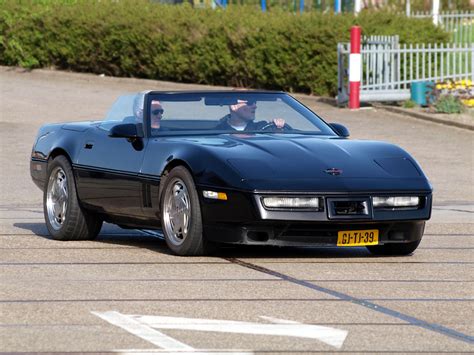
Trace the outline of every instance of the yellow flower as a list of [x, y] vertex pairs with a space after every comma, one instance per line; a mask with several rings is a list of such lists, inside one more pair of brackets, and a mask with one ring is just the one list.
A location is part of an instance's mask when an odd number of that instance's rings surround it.
[[461, 100], [463, 104], [469, 107], [474, 107], [474, 98], [469, 98], [471, 99], [467, 99]]

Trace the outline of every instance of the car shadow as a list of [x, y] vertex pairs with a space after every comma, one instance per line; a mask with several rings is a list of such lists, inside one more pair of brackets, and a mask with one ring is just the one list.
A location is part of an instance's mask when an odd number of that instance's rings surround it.
[[[226, 245], [222, 244], [208, 256], [229, 259], [263, 259], [267, 258], [322, 259], [372, 258], [378, 258], [378, 256], [371, 255], [365, 247], [338, 248], [336, 247], [291, 247], [243, 245]], [[149, 250], [168, 255], [174, 255], [167, 246], [163, 238], [152, 232], [145, 233], [141, 231], [133, 229], [124, 229], [106, 222], [97, 238], [90, 242], [130, 246], [149, 249]], [[47, 239], [52, 239], [44, 223], [13, 223], [15, 227], [29, 231], [38, 236]]]
[[51, 239], [45, 224], [44, 222], [42, 223], [13, 223], [14, 227], [29, 231], [36, 235], [47, 239]]
[[286, 258], [293, 259], [330, 259], [372, 257], [372, 256], [365, 247], [351, 248], [321, 247], [298, 247], [286, 246], [282, 247], [278, 246], [222, 246], [217, 252], [219, 257], [229, 259], [236, 258], [245, 260], [246, 259], [253, 259], [278, 258], [282, 259]]
[[[173, 255], [169, 250], [164, 240], [151, 235], [144, 234], [138, 230], [130, 229], [123, 229], [114, 225], [105, 223], [96, 239], [89, 241], [92, 243], [99, 243], [119, 245], [130, 246], [144, 248], [168, 255]], [[48, 231], [44, 222], [42, 223], [14, 223], [13, 226], [31, 232], [37, 236], [46, 239], [53, 240]], [[68, 241], [64, 241], [66, 244]]]

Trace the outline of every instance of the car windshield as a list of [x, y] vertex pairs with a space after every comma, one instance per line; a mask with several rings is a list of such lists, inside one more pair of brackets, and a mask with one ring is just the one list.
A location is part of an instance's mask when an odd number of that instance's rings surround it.
[[163, 93], [150, 92], [145, 101], [146, 109], [144, 113], [147, 118], [146, 123], [152, 136], [184, 134], [215, 134], [243, 132], [250, 133], [280, 133], [301, 134], [336, 135], [332, 129], [320, 118], [313, 112], [292, 97], [284, 93], [252, 92], [235, 92]]
[[145, 97], [147, 92], [139, 92], [141, 93], [126, 94], [118, 97], [109, 110], [105, 118], [98, 127], [104, 130], [110, 130], [114, 126], [118, 124], [126, 123], [143, 124], [143, 110]]
[[215, 134], [243, 132], [248, 133], [282, 133], [299, 134], [336, 135], [332, 129], [318, 116], [295, 99], [284, 93], [236, 91], [230, 92], [184, 92], [162, 93], [148, 91], [121, 96], [113, 104], [106, 117], [99, 127], [106, 130], [120, 123], [129, 123], [144, 124], [152, 136], [172, 135]]

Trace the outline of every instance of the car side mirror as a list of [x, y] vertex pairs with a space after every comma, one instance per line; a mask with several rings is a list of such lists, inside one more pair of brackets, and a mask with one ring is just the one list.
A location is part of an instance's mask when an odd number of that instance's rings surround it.
[[137, 138], [138, 138], [137, 125], [132, 123], [127, 123], [125, 124], [119, 124], [111, 128], [109, 133], [109, 137], [124, 138], [132, 139]]
[[334, 123], [330, 123], [331, 128], [340, 136], [346, 138], [350, 136], [349, 130], [343, 125], [342, 124]]

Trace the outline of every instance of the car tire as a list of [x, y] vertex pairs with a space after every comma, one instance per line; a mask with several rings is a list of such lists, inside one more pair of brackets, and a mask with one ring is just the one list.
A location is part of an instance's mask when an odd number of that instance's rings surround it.
[[70, 162], [65, 156], [60, 155], [49, 162], [43, 197], [43, 207], [46, 224], [49, 232], [53, 239], [58, 240], [90, 240], [96, 238], [102, 226], [103, 220], [95, 215], [81, 208], [78, 200], [75, 183], [74, 176]]
[[204, 255], [210, 251], [209, 245], [204, 238], [203, 231], [201, 211], [198, 194], [191, 174], [184, 166], [177, 166], [163, 177], [160, 203], [161, 219], [163, 233], [168, 246], [175, 254], [183, 256], [191, 256]]
[[420, 243], [421, 239], [413, 242], [403, 243], [395, 243], [380, 245], [367, 246], [367, 248], [372, 254], [377, 255], [408, 255], [412, 253], [416, 250]]

